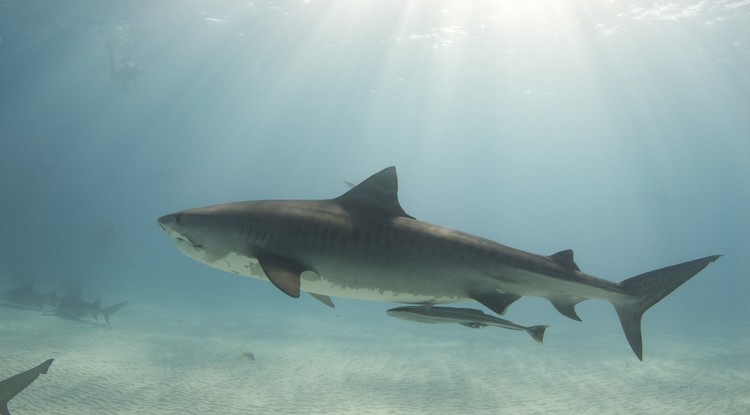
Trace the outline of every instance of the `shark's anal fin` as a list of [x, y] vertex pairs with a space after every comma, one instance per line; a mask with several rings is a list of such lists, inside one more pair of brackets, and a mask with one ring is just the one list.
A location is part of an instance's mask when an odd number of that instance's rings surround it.
[[300, 276], [307, 269], [296, 262], [287, 258], [271, 253], [261, 253], [257, 255], [258, 261], [264, 272], [269, 279], [275, 286], [288, 295], [295, 298], [299, 298], [301, 285]]
[[575, 306], [584, 299], [574, 298], [568, 298], [551, 298], [550, 300], [553, 305], [560, 313], [569, 318], [578, 321], [582, 321], [575, 309]]
[[335, 305], [330, 297], [325, 295], [308, 292], [311, 296], [326, 305], [332, 308], [335, 308]]
[[499, 315], [504, 315], [510, 305], [521, 297], [515, 294], [503, 293], [494, 293], [479, 293], [471, 294], [470, 297], [471, 298], [485, 306]]

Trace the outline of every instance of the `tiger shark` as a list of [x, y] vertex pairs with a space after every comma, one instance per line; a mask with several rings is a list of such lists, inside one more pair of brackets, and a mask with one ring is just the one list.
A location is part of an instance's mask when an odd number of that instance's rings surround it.
[[54, 359], [50, 359], [31, 369], [13, 376], [4, 380], [0, 381], [0, 415], [10, 415], [7, 404], [10, 400], [36, 380], [40, 374], [47, 374], [48, 370]]
[[644, 312], [719, 257], [715, 255], [644, 273], [618, 283], [583, 273], [574, 261], [572, 250], [565, 250], [548, 256], [529, 253], [480, 237], [417, 220], [403, 210], [398, 199], [398, 181], [395, 167], [391, 166], [375, 174], [336, 198], [323, 200], [266, 200], [230, 203], [186, 210], [158, 218], [158, 224], [174, 240], [179, 251], [204, 264], [232, 273], [269, 281], [290, 297], [299, 297], [302, 290], [333, 307], [330, 296], [420, 305], [431, 305], [474, 300], [502, 316], [511, 304], [523, 296], [544, 297], [564, 316], [580, 321], [574, 306], [587, 299], [604, 299], [613, 304], [633, 353], [642, 361], [641, 319]]

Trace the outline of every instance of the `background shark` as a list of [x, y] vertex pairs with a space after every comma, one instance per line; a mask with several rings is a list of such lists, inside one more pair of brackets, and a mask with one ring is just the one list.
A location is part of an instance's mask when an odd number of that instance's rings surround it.
[[474, 300], [502, 315], [510, 305], [522, 296], [546, 297], [564, 316], [580, 321], [574, 306], [585, 299], [602, 299], [611, 302], [616, 310], [629, 343], [638, 358], [642, 360], [641, 318], [644, 312], [720, 256], [711, 256], [653, 271], [617, 283], [582, 273], [574, 261], [572, 250], [567, 250], [548, 256], [532, 254], [466, 233], [419, 221], [405, 212], [399, 204], [396, 168], [389, 166], [335, 199], [323, 200], [256, 201], [232, 203], [187, 210], [161, 217], [157, 222], [176, 243], [181, 252], [204, 264], [233, 273], [268, 280], [288, 295], [298, 297], [301, 291], [310, 292], [330, 305], [330, 296], [414, 304], [436, 304]]
[[56, 306], [60, 300], [56, 295], [54, 290], [49, 293], [41, 293], [34, 290], [33, 283], [30, 282], [20, 287], [6, 291], [0, 295], [0, 299], [1, 299], [11, 304], [37, 308], [49, 305], [50, 306]]
[[98, 316], [102, 315], [107, 324], [109, 324], [109, 318], [113, 313], [126, 305], [127, 301], [116, 304], [106, 308], [102, 308], [99, 299], [91, 303], [81, 300], [80, 287], [63, 297], [55, 310], [55, 314], [62, 317], [73, 319], [79, 319], [83, 317], [91, 317], [98, 321]]
[[40, 374], [46, 374], [54, 359], [50, 359], [32, 369], [31, 369], [6, 379], [0, 382], [0, 415], [10, 415], [7, 404], [10, 400], [36, 380]]

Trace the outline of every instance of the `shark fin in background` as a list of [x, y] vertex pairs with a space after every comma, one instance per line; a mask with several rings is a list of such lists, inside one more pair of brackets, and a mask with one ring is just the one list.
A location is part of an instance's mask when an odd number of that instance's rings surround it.
[[102, 313], [107, 324], [109, 324], [109, 319], [112, 314], [118, 310], [123, 307], [128, 303], [127, 301], [123, 301], [123, 302], [110, 306], [106, 308], [102, 311]]

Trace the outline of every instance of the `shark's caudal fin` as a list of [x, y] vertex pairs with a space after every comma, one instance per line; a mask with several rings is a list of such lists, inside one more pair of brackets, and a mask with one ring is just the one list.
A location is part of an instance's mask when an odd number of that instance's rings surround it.
[[534, 326], [528, 327], [528, 332], [531, 337], [539, 344], [543, 344], [543, 339], [545, 331], [549, 326], [547, 325], [536, 325], [538, 326]]
[[123, 307], [127, 304], [127, 300], [123, 302], [119, 303], [106, 308], [106, 309], [102, 310], [102, 313], [107, 324], [109, 324], [109, 317], [116, 311]]
[[645, 311], [658, 302], [703, 269], [710, 263], [718, 259], [721, 255], [715, 255], [648, 272], [622, 281], [620, 285], [625, 292], [634, 298], [629, 301], [613, 302], [627, 339], [632, 349], [638, 358], [642, 361], [642, 347], [641, 318]]

